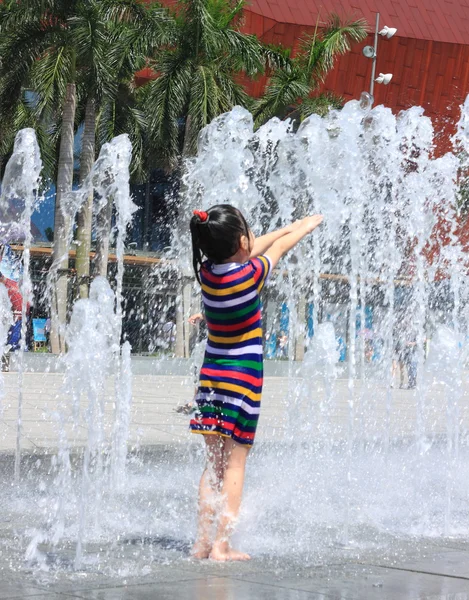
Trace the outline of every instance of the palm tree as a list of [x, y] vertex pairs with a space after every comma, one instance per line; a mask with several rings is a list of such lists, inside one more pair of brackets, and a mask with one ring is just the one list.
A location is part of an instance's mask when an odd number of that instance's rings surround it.
[[12, 153], [16, 134], [20, 130], [26, 128], [31, 128], [35, 130], [37, 139], [40, 149], [43, 166], [43, 177], [48, 178], [55, 176], [57, 159], [58, 138], [57, 133], [57, 123], [50, 125], [45, 123], [38, 119], [34, 109], [34, 98], [25, 92], [19, 100], [17, 104], [13, 107], [10, 115], [2, 115], [0, 127], [0, 173], [3, 173], [3, 169]]
[[[142, 88], [138, 89], [126, 82], [122, 82], [115, 97], [106, 99], [102, 104], [97, 115], [97, 144], [99, 148], [114, 137], [126, 133], [129, 137], [132, 144], [132, 159], [130, 175], [133, 181], [140, 182], [144, 181], [148, 175], [150, 156], [148, 150], [147, 119], [142, 107]], [[96, 216], [96, 253], [93, 262], [93, 271], [95, 275], [107, 276], [108, 261], [112, 216], [112, 198], [109, 205], [103, 208]]]
[[145, 109], [148, 116], [154, 151], [166, 167], [173, 168], [181, 154], [187, 156], [195, 153], [197, 137], [200, 130], [219, 114], [230, 110], [235, 105], [250, 106], [250, 100], [240, 82], [239, 74], [243, 73], [249, 77], [262, 73], [267, 65], [286, 64], [281, 55], [263, 46], [255, 36], [242, 33], [239, 29], [245, 0], [179, 0], [170, 14], [174, 24], [174, 41], [160, 50], [151, 63], [158, 77], [146, 87]]
[[[64, 199], [71, 190], [73, 181], [73, 148], [77, 99], [85, 108], [84, 144], [81, 159], [81, 180], [85, 179], [94, 161], [96, 112], [104, 101], [117, 93], [119, 80], [126, 74], [131, 78], [136, 69], [144, 65], [145, 53], [153, 44], [170, 41], [165, 35], [168, 30], [163, 11], [157, 8], [148, 10], [137, 0], [5, 0], [0, 6], [0, 111], [9, 115], [26, 87], [32, 88], [38, 96], [35, 105], [36, 114], [46, 122], [61, 118], [62, 126], [58, 166], [53, 259], [58, 269], [56, 285], [57, 295], [53, 306], [51, 340], [55, 352], [64, 350], [60, 330], [66, 319], [69, 217], [63, 214]], [[85, 278], [89, 272], [89, 240], [91, 236], [90, 199], [80, 217], [80, 237], [83, 260], [78, 260]], [[119, 39], [124, 33], [124, 28], [130, 47]]]
[[[24, 89], [31, 83], [32, 75], [41, 69], [41, 57], [54, 62], [56, 72], [61, 73], [60, 84], [61, 95], [64, 99], [59, 161], [58, 168], [55, 222], [54, 260], [59, 267], [59, 276], [55, 288], [54, 305], [52, 309], [52, 324], [51, 339], [53, 351], [58, 352], [62, 349], [60, 327], [65, 321], [67, 289], [68, 249], [66, 243], [67, 217], [61, 212], [65, 196], [72, 189], [73, 173], [73, 141], [75, 109], [76, 105], [75, 70], [76, 58], [74, 50], [66, 41], [67, 31], [63, 24], [67, 11], [66, 1], [39, 2], [34, 0], [19, 3], [14, 0], [6, 0], [0, 7], [0, 56], [1, 60], [0, 73], [0, 109], [7, 114], [11, 114], [20, 99]], [[56, 91], [56, 82], [54, 79], [48, 87], [49, 96]], [[38, 113], [42, 104], [39, 100]], [[51, 109], [46, 103], [44, 108]]]
[[[263, 72], [266, 66], [278, 66], [287, 63], [282, 55], [262, 45], [255, 36], [245, 34], [240, 31], [244, 0], [178, 0], [169, 14], [173, 21], [174, 41], [160, 49], [149, 63], [157, 74], [157, 78], [144, 88], [144, 107], [148, 119], [150, 140], [153, 153], [167, 170], [174, 170], [181, 157], [192, 156], [196, 151], [197, 138], [201, 129], [222, 113], [229, 111], [236, 105], [251, 107], [251, 101], [242, 84], [240, 75], [251, 77]], [[182, 312], [178, 310], [176, 350], [177, 356], [184, 356]]]
[[[85, 51], [82, 58], [83, 67], [80, 72], [79, 97], [84, 104], [85, 117], [80, 168], [80, 183], [85, 181], [92, 167], [96, 153], [101, 145], [121, 133], [129, 133], [134, 146], [132, 172], [142, 176], [144, 160], [142, 156], [144, 146], [142, 140], [146, 126], [143, 113], [138, 106], [139, 95], [133, 83], [134, 73], [146, 65], [147, 56], [157, 47], [172, 42], [172, 21], [166, 17], [166, 13], [156, 4], [149, 8], [134, 0], [95, 0], [86, 4], [84, 11], [83, 47]], [[87, 296], [90, 270], [89, 254], [91, 243], [92, 213], [92, 195], [78, 215], [76, 268], [81, 298]], [[109, 244], [110, 214], [107, 209], [100, 215], [102, 235], [97, 239], [95, 273], [103, 276], [107, 276], [107, 248]], [[102, 75], [103, 56], [107, 56], [109, 61], [107, 71]]]
[[269, 81], [264, 94], [255, 104], [254, 113], [256, 124], [260, 125], [275, 116], [285, 118], [295, 112], [300, 118], [304, 118], [314, 113], [324, 114], [330, 106], [339, 108], [343, 103], [342, 99], [332, 94], [317, 94], [318, 90], [329, 72], [334, 66], [337, 57], [350, 51], [352, 44], [359, 42], [367, 36], [367, 22], [361, 19], [353, 21], [349, 20], [342, 21], [338, 15], [332, 14], [328, 18], [324, 26], [320, 28], [318, 22], [314, 33], [306, 37], [302, 40], [298, 54], [291, 60], [291, 67], [287, 69], [275, 69]]

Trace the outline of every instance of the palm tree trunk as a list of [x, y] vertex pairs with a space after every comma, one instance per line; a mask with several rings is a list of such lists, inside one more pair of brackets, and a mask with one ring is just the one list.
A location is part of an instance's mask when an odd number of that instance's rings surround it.
[[[188, 286], [187, 279], [183, 276], [178, 280], [177, 295], [176, 320], [176, 333], [175, 356], [179, 358], [189, 357], [188, 344], [187, 317], [187, 302]], [[190, 156], [191, 124], [191, 118], [188, 114], [186, 118], [182, 156], [182, 171], [185, 167], [185, 159]], [[180, 237], [182, 232], [187, 226], [184, 214], [179, 213], [176, 226]], [[184, 184], [184, 178], [181, 176], [181, 185], [179, 193], [182, 197], [185, 193]]]
[[50, 335], [52, 352], [57, 354], [65, 352], [64, 332], [67, 314], [68, 280], [68, 269], [69, 235], [71, 224], [70, 216], [64, 215], [62, 210], [67, 194], [71, 192], [73, 183], [74, 153], [74, 126], [76, 103], [76, 89], [75, 84], [67, 84], [66, 97], [64, 105], [58, 166], [57, 187], [55, 210], [54, 243], [53, 248], [53, 264], [58, 268], [55, 288], [52, 292], [51, 321], [51, 330]]
[[187, 115], [186, 120], [184, 132], [184, 138], [182, 154], [182, 158], [184, 159], [189, 157], [191, 153], [190, 151], [192, 134], [191, 129], [191, 123], [192, 119], [191, 119], [190, 115]]
[[93, 266], [93, 275], [98, 276], [107, 277], [109, 251], [111, 228], [113, 203], [113, 199], [109, 197], [107, 205], [98, 213], [96, 220], [96, 253]]
[[[92, 225], [93, 194], [92, 191], [78, 215], [77, 220], [77, 237], [76, 267], [79, 295], [80, 298], [87, 298], [89, 289], [90, 265], [90, 261], [89, 256], [91, 247]], [[80, 166], [80, 184], [84, 183], [93, 166], [95, 158], [95, 138], [96, 116], [95, 102], [93, 98], [89, 98], [87, 102], [86, 107]]]

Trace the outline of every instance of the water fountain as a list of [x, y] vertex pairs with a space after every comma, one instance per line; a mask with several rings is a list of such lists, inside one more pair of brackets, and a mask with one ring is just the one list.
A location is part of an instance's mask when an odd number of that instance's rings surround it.
[[[7, 290], [4, 286], [0, 286], [0, 356], [4, 355], [7, 349], [8, 332], [13, 322], [13, 316], [11, 312], [11, 308]], [[0, 369], [0, 415], [3, 411], [4, 383], [3, 376]]]
[[21, 338], [18, 362], [18, 386], [19, 390], [15, 463], [15, 479], [19, 482], [20, 472], [22, 429], [24, 355], [26, 348], [27, 315], [28, 307], [32, 299], [32, 283], [30, 277], [30, 249], [32, 241], [31, 224], [31, 216], [39, 201], [40, 174], [42, 170], [42, 165], [39, 148], [34, 129], [27, 128], [20, 131], [16, 135], [12, 154], [6, 166], [2, 184], [2, 193], [0, 203], [0, 218], [7, 204], [12, 200], [18, 203], [17, 211], [14, 219], [9, 222], [7, 226], [3, 225], [3, 235], [15, 235], [23, 239], [23, 271], [21, 281], [22, 304], [21, 319]]
[[[432, 122], [415, 106], [397, 117], [383, 106], [372, 109], [366, 101], [348, 103], [343, 110], [308, 118], [295, 130], [293, 124], [274, 119], [254, 132], [252, 116], [240, 106], [214, 120], [200, 135], [198, 156], [187, 163], [180, 217], [187, 220], [193, 209], [226, 202], [239, 206], [258, 234], [315, 211], [325, 214], [325, 224], [318, 235], [303, 242], [273, 279], [267, 293], [270, 301], [285, 306], [289, 316], [289, 388], [285, 400], [285, 433], [274, 445], [260, 442], [251, 459], [241, 531], [248, 543], [247, 550], [262, 555], [318, 560], [335, 553], [385, 545], [408, 535], [455, 535], [469, 530], [467, 431], [458, 408], [464, 401], [461, 382], [466, 382], [465, 361], [468, 309], [467, 263], [457, 232], [458, 172], [465, 164], [461, 148], [469, 150], [466, 128], [469, 104], [463, 110], [454, 153], [435, 158]], [[118, 274], [115, 297], [104, 280], [95, 280], [89, 300], [76, 302], [69, 326], [65, 381], [72, 403], [57, 410], [59, 452], [49, 471], [20, 488], [22, 497], [41, 500], [35, 509], [7, 496], [4, 504], [35, 527], [28, 553], [29, 562], [48, 568], [50, 552], [68, 554], [75, 569], [105, 569], [120, 574], [124, 556], [122, 541], [165, 539], [178, 541], [170, 549], [186, 547], [194, 533], [195, 492], [201, 457], [190, 448], [175, 452], [179, 458], [155, 461], [134, 457], [131, 467], [126, 457], [132, 387], [129, 345], [120, 346], [124, 235], [134, 209], [128, 190], [129, 140], [123, 139], [105, 148], [89, 180], [104, 207], [111, 196], [116, 201]], [[410, 419], [400, 392], [393, 388], [392, 364], [398, 340], [414, 349], [417, 386], [404, 397], [416, 408]], [[66, 433], [83, 395], [86, 400], [87, 442], [83, 456], [72, 453]], [[175, 236], [173, 253], [181, 270], [190, 270], [188, 231], [181, 227]], [[168, 556], [151, 545], [133, 550], [135, 573]], [[103, 425], [103, 402], [116, 402], [114, 422]], [[338, 396], [347, 398], [347, 415], [337, 415]], [[111, 373], [116, 377], [114, 391], [109, 398], [105, 378]], [[345, 341], [346, 361], [340, 365], [338, 337]], [[425, 360], [425, 338], [433, 337], [429, 359]], [[71, 199], [75, 211], [81, 202], [78, 194]], [[435, 226], [447, 233], [444, 239], [437, 237]], [[370, 353], [367, 330], [372, 331], [372, 357]], [[305, 351], [304, 361], [294, 361]]]
[[[413, 502], [426, 504], [431, 483], [428, 473], [438, 445], [431, 429], [441, 410], [431, 402], [435, 393], [425, 368], [424, 345], [439, 322], [449, 328], [455, 340], [467, 329], [467, 261], [456, 233], [458, 225], [457, 173], [464, 166], [458, 153], [467, 147], [466, 127], [468, 104], [464, 106], [458, 134], [455, 139], [455, 152], [436, 158], [433, 154], [433, 126], [418, 106], [395, 116], [381, 105], [371, 110], [365, 99], [349, 102], [341, 112], [333, 111], [324, 119], [314, 115], [304, 121], [295, 133], [289, 124], [274, 119], [254, 133], [251, 115], [240, 107], [218, 118], [200, 134], [198, 157], [191, 163], [185, 177], [187, 211], [225, 201], [236, 205], [248, 216], [256, 234], [283, 225], [302, 215], [317, 212], [325, 214], [325, 224], [317, 238], [303, 243], [293, 260], [284, 267], [288, 272], [287, 282], [279, 275], [273, 285], [290, 306], [290, 333], [304, 330], [305, 306], [313, 306], [315, 325], [327, 322], [328, 295], [336, 295], [324, 274], [333, 275], [348, 286], [340, 301], [348, 304], [348, 427], [345, 435], [344, 460], [333, 465], [339, 487], [334, 491], [340, 500], [340, 542], [350, 543], [350, 527], [357, 518], [357, 479], [364, 464], [376, 462], [370, 451], [382, 457], [389, 469], [396, 460], [396, 439], [390, 428], [395, 417], [392, 366], [395, 345], [398, 340], [414, 348], [418, 387], [412, 392], [416, 402], [415, 420], [405, 461], [415, 469], [411, 478]], [[302, 415], [289, 425], [291, 442], [298, 442], [299, 433], [310, 431], [317, 412], [331, 396], [331, 385], [324, 386], [324, 398], [310, 412], [310, 420], [293, 407], [304, 403], [304, 391], [293, 383], [287, 406], [290, 415]], [[366, 306], [373, 307], [372, 335], [381, 354], [370, 366], [365, 362]], [[466, 438], [455, 410], [451, 407], [451, 439]], [[301, 376], [312, 379], [317, 367], [311, 359], [301, 366]], [[436, 519], [437, 494], [432, 493], [426, 517]], [[463, 381], [463, 363], [459, 359], [454, 366], [453, 381]], [[317, 338], [306, 338], [307, 355], [317, 347]], [[454, 469], [455, 452], [449, 451], [446, 466]], [[304, 458], [303, 465], [316, 462], [313, 450]], [[443, 528], [448, 533], [461, 525], [454, 520]], [[331, 467], [318, 469], [323, 477], [331, 476]], [[435, 301], [445, 306], [444, 311], [433, 311]], [[436, 231], [447, 231], [446, 241], [438, 238]], [[431, 373], [439, 380], [438, 360]], [[446, 399], [452, 406], [456, 401], [451, 392]], [[309, 433], [304, 434], [303, 443], [311, 442]], [[378, 401], [385, 406], [384, 419]], [[379, 477], [383, 489], [390, 487]]]

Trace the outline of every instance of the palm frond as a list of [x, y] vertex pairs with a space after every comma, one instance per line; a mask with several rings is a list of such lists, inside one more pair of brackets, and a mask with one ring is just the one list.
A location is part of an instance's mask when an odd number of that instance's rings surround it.
[[217, 27], [221, 29], [232, 28], [237, 28], [242, 25], [243, 11], [246, 5], [245, 0], [208, 0], [207, 7], [215, 22]]
[[44, 179], [54, 177], [56, 164], [56, 156], [58, 139], [56, 135], [56, 125], [47, 127], [42, 121], [38, 119], [26, 96], [23, 96], [14, 108], [14, 112], [10, 122], [3, 121], [0, 139], [0, 156], [6, 158], [12, 153], [16, 133], [20, 130], [26, 128], [32, 128], [35, 130], [38, 143], [40, 148], [43, 167], [42, 175]]
[[97, 148], [98, 152], [102, 145], [120, 134], [127, 133], [132, 144], [132, 161], [130, 167], [131, 175], [133, 182], [143, 182], [148, 173], [148, 146], [147, 135], [148, 125], [146, 115], [140, 104], [140, 94], [135, 94], [126, 86], [121, 84], [117, 98], [104, 98], [97, 116]]
[[61, 34], [60, 28], [50, 28], [45, 32], [40, 22], [27, 21], [0, 37], [0, 111], [6, 112], [20, 100], [23, 86], [28, 88], [31, 71], [41, 57], [46, 55], [52, 41], [57, 42]]
[[88, 0], [80, 12], [68, 19], [67, 24], [70, 30], [69, 34], [73, 41], [77, 65], [77, 79], [85, 81], [88, 88], [88, 94], [99, 101], [103, 96], [115, 94], [117, 87], [116, 77], [117, 59], [116, 53], [112, 52], [111, 35], [107, 22], [102, 20], [100, 13], [100, 0]]
[[334, 94], [330, 92], [326, 92], [317, 96], [305, 98], [298, 108], [302, 120], [314, 114], [317, 114], [323, 117], [327, 115], [331, 109], [339, 109], [343, 108], [345, 101], [343, 97]]
[[257, 101], [254, 106], [254, 115], [256, 124], [259, 125], [271, 118], [275, 116], [283, 118], [288, 107], [296, 104], [302, 99], [309, 95], [310, 89], [304, 72], [296, 66], [289, 71], [279, 70], [274, 73], [267, 86], [264, 96]]
[[252, 108], [253, 100], [247, 93], [243, 86], [236, 82], [229, 72], [222, 69], [216, 69], [214, 72], [214, 76], [219, 92], [219, 103], [218, 114], [231, 110], [234, 106], [238, 105], [250, 109]]
[[35, 111], [31, 109], [29, 103], [24, 101], [19, 103], [13, 124], [15, 131], [26, 128], [32, 128], [36, 131], [36, 136], [40, 150], [43, 167], [42, 176], [48, 178], [53, 178], [55, 175], [58, 146], [58, 137], [56, 134], [57, 123], [47, 126], [44, 122], [37, 118]]
[[46, 108], [61, 106], [63, 99], [65, 96], [67, 84], [74, 80], [75, 64], [75, 58], [74, 54], [66, 44], [66, 42], [50, 48], [32, 66], [30, 70], [30, 86], [38, 94], [38, 101], [36, 105], [36, 112], [39, 116]]
[[219, 32], [217, 36], [213, 38], [215, 52], [216, 56], [227, 55], [231, 57], [233, 62], [233, 69], [236, 71], [243, 71], [249, 76], [254, 76], [264, 72], [266, 64], [267, 53], [255, 35], [248, 35], [232, 29], [226, 29]]
[[159, 60], [162, 68], [160, 76], [155, 80], [147, 85], [144, 104], [148, 119], [152, 149], [160, 154], [164, 161], [174, 162], [180, 152], [180, 124], [185, 115], [192, 84], [192, 64], [180, 62], [177, 55], [168, 52], [164, 60]]
[[353, 20], [347, 19], [343, 21], [337, 14], [333, 14], [328, 17], [326, 24], [311, 35], [306, 37], [301, 41], [299, 54], [296, 60], [306, 72], [309, 79], [313, 85], [317, 85], [333, 67], [337, 57], [350, 51], [352, 44], [362, 41], [367, 35], [367, 23], [364, 19]]

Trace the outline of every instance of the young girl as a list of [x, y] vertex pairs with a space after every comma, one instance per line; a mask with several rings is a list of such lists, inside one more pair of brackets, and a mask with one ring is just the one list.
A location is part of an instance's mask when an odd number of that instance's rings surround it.
[[191, 421], [191, 429], [194, 433], [203, 434], [207, 452], [207, 463], [200, 482], [198, 534], [193, 550], [193, 556], [197, 558], [210, 558], [217, 561], [248, 560], [250, 556], [230, 548], [230, 540], [241, 504], [246, 458], [254, 440], [259, 415], [263, 377], [262, 331], [259, 295], [271, 270], [276, 266], [281, 257], [322, 222], [323, 217], [319, 215], [308, 217], [289, 226], [256, 239], [240, 211], [229, 205], [217, 205], [205, 211], [195, 211], [190, 224], [193, 252], [193, 264], [196, 276], [202, 288], [203, 305], [208, 332], [208, 340], [196, 398], [198, 410]]

